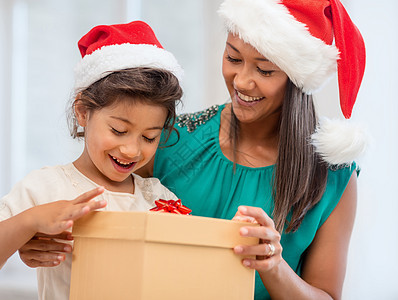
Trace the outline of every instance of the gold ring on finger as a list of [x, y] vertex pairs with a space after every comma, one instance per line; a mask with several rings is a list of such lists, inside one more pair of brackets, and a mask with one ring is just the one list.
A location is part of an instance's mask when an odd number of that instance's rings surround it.
[[275, 253], [275, 247], [274, 245], [270, 243], [265, 243], [268, 245], [269, 249], [268, 253], [267, 253], [264, 255], [268, 258], [272, 257]]

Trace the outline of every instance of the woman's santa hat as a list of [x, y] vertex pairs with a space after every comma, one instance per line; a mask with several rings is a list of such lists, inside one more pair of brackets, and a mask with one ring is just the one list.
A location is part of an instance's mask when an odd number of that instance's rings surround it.
[[85, 89], [93, 83], [115, 71], [137, 67], [147, 67], [163, 69], [172, 72], [180, 81], [183, 75], [183, 71], [174, 56], [163, 48], [149, 25], [141, 21], [134, 21], [126, 24], [106, 25], [96, 26], [79, 40], [78, 45], [82, 58], [75, 69], [75, 90]]
[[[343, 114], [346, 119], [350, 118], [364, 72], [365, 64], [365, 47], [361, 34], [350, 18], [342, 4], [337, 0], [226, 0], [220, 6], [219, 13], [224, 20], [228, 31], [238, 36], [245, 42], [250, 44], [261, 54], [282, 69], [294, 84], [308, 94], [318, 90], [337, 70], [338, 74], [340, 105]], [[346, 127], [344, 123], [324, 120], [312, 137], [315, 147], [325, 160], [331, 164], [351, 163], [355, 157], [363, 152], [365, 145], [365, 137], [362, 142], [360, 136], [365, 134], [354, 126]], [[347, 130], [351, 133], [347, 136]]]

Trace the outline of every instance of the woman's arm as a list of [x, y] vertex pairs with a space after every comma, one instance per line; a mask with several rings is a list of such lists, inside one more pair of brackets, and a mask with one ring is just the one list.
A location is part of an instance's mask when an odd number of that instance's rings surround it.
[[[355, 217], [357, 197], [356, 180], [356, 173], [354, 172], [338, 204], [331, 214], [318, 231], [307, 252], [303, 265], [302, 278], [298, 276], [282, 258], [282, 248], [280, 244], [280, 237], [274, 227], [272, 219], [268, 217], [262, 209], [250, 207], [239, 207], [240, 213], [246, 216], [254, 217], [261, 226], [253, 228], [247, 227], [241, 228], [241, 235], [258, 237], [266, 243], [255, 246], [235, 246], [235, 253], [242, 254], [257, 255], [257, 259], [247, 259], [243, 260], [244, 265], [257, 270], [264, 284], [272, 299], [340, 299], [346, 270], [346, 263], [349, 243], [353, 227]], [[271, 251], [267, 243], [272, 243], [275, 247], [275, 253], [271, 258], [259, 257]]]
[[0, 222], [0, 266], [2, 266], [12, 254], [20, 248], [38, 232], [54, 235], [61, 233], [72, 227], [73, 221], [83, 216], [93, 210], [104, 207], [107, 203], [104, 201], [89, 201], [104, 192], [104, 188], [100, 187], [83, 194], [71, 201], [63, 200], [33, 207], [15, 216]]

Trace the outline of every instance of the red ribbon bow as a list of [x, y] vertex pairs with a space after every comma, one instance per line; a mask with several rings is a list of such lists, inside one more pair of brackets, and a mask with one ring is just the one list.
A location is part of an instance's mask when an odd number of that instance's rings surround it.
[[190, 214], [192, 210], [183, 205], [182, 204], [180, 199], [176, 200], [178, 201], [172, 200], [166, 200], [160, 199], [155, 201], [156, 207], [150, 209], [150, 211], [161, 211], [170, 213], [186, 215]]

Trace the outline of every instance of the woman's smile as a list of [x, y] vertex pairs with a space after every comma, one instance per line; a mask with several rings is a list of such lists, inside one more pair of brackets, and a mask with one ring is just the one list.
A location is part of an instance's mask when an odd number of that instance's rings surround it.
[[240, 92], [236, 90], [235, 89], [236, 102], [237, 100], [238, 104], [245, 106], [251, 106], [255, 105], [264, 99], [266, 98], [264, 97], [254, 97], [243, 94]]
[[223, 62], [223, 74], [226, 85], [230, 93], [234, 113], [239, 122], [247, 124], [260, 121], [264, 121], [270, 116], [280, 113], [288, 80], [288, 76], [281, 69], [259, 53], [254, 47], [246, 43], [237, 36], [230, 33], [227, 39]]

